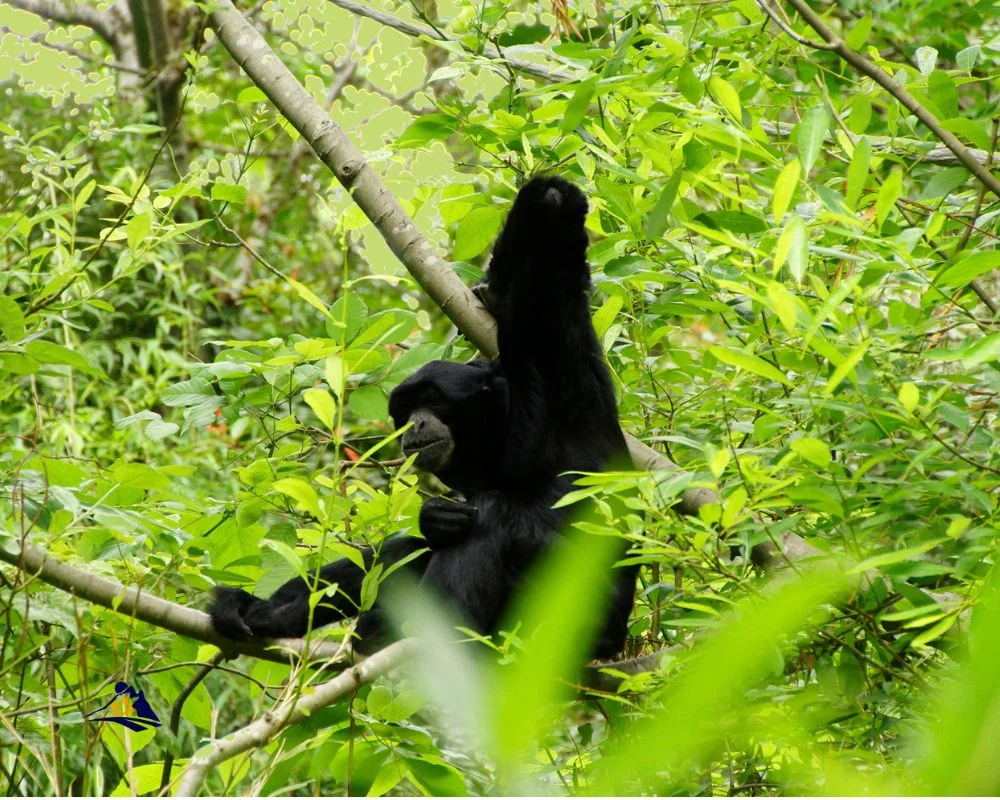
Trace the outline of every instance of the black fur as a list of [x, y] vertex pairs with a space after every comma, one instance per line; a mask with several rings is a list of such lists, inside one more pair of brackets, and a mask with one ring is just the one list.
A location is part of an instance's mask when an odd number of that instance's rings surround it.
[[[590, 278], [584, 222], [588, 203], [578, 188], [559, 178], [545, 177], [532, 179], [520, 191], [495, 247], [482, 296], [487, 296], [498, 323], [499, 362], [476, 361], [466, 364], [430, 362], [392, 392], [389, 411], [398, 427], [406, 423], [416, 409], [427, 409], [448, 426], [453, 447], [446, 464], [438, 464], [434, 474], [464, 498], [428, 500], [421, 513], [420, 526], [426, 541], [406, 536], [389, 537], [376, 557], [386, 566], [430, 546], [407, 565], [472, 627], [483, 632], [493, 632], [522, 576], [566, 525], [572, 509], [552, 509], [552, 505], [571, 489], [573, 478], [562, 473], [621, 468], [630, 463], [618, 420], [610, 375], [590, 319], [588, 297]], [[219, 589], [210, 612], [217, 630], [230, 637], [302, 635], [308, 626], [308, 586], [301, 578], [286, 583], [266, 602], [238, 589]], [[365, 571], [344, 558], [320, 569], [320, 584], [338, 583], [337, 595], [319, 602], [312, 617], [314, 628], [356, 614]], [[609, 657], [621, 650], [625, 640], [638, 567], [616, 569], [606, 624], [592, 652], [597, 657]], [[358, 628], [364, 650], [385, 644], [387, 633], [378, 604], [360, 616]], [[368, 547], [362, 551], [367, 569], [377, 555]]]

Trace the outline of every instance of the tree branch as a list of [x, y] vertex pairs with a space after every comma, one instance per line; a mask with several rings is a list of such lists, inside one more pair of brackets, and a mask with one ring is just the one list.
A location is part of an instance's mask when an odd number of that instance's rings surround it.
[[244, 642], [233, 641], [216, 633], [208, 614], [144, 593], [139, 586], [127, 586], [61, 562], [46, 553], [24, 544], [20, 553], [11, 552], [0, 546], [0, 559], [49, 584], [87, 601], [192, 639], [218, 646], [224, 653], [240, 653], [287, 665], [290, 653], [311, 662], [335, 659], [342, 654], [343, 646], [330, 642], [311, 642], [307, 651], [304, 639], [251, 640]]
[[955, 135], [945, 129], [934, 115], [914, 98], [904, 87], [885, 71], [851, 48], [812, 10], [805, 0], [787, 0], [813, 30], [821, 36], [830, 50], [855, 69], [873, 80], [916, 116], [938, 138], [974, 176], [1000, 199], [1000, 182]]
[[406, 639], [388, 646], [334, 678], [313, 688], [309, 695], [290, 698], [245, 727], [203, 748], [191, 758], [181, 776], [174, 796], [196, 796], [209, 770], [242, 753], [265, 744], [284, 729], [350, 695], [361, 687], [370, 683], [396, 666], [413, 653], [418, 642], [413, 639]]
[[107, 12], [99, 11], [85, 3], [73, 3], [66, 0], [6, 0], [7, 4], [15, 8], [33, 13], [47, 20], [69, 25], [81, 25], [91, 29], [114, 48], [117, 43], [117, 33], [111, 23], [111, 19]]
[[409, 22], [350, 0], [328, 0], [333, 4], [356, 15], [370, 19], [412, 37], [423, 38], [436, 42], [444, 42], [459, 46], [468, 54], [484, 56], [489, 59], [501, 61], [515, 70], [549, 82], [571, 82], [579, 76], [568, 73], [550, 69], [516, 57], [506, 55], [491, 43], [484, 43], [480, 52], [458, 40], [449, 38], [442, 33], [429, 27]]

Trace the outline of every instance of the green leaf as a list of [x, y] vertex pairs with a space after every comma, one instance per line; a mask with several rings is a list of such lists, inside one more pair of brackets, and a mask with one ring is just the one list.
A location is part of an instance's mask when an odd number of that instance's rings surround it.
[[876, 202], [876, 223], [879, 230], [893, 208], [901, 193], [902, 187], [902, 170], [898, 167], [893, 169], [880, 188]]
[[24, 336], [25, 330], [24, 316], [19, 305], [12, 299], [0, 293], [0, 331], [7, 340], [14, 342], [18, 341]]
[[311, 485], [301, 478], [285, 478], [274, 482], [271, 487], [276, 491], [293, 499], [300, 510], [307, 512], [317, 519], [322, 519], [323, 515], [320, 509], [318, 497]]
[[805, 114], [797, 129], [797, 141], [804, 174], [808, 176], [821, 150], [830, 122], [830, 116], [825, 106], [819, 105], [812, 108]]
[[379, 421], [388, 419], [388, 402], [384, 391], [375, 385], [368, 385], [359, 388], [350, 393], [348, 400], [348, 405], [352, 413], [360, 418]]
[[772, 212], [776, 222], [780, 223], [792, 200], [801, 172], [801, 165], [798, 159], [792, 159], [781, 171], [776, 180], [772, 200]]
[[599, 78], [595, 76], [583, 82], [577, 87], [568, 103], [560, 126], [563, 133], [573, 132], [586, 116]]
[[315, 388], [311, 388], [303, 391], [303, 399], [316, 415], [331, 432], [334, 429], [336, 408], [334, 400], [330, 393], [323, 389]]
[[767, 229], [766, 223], [759, 217], [738, 211], [713, 211], [700, 214], [695, 217], [696, 221], [718, 230], [727, 230], [734, 233], [758, 233]]
[[933, 73], [937, 62], [938, 52], [935, 48], [928, 46], [921, 46], [916, 49], [915, 55], [917, 66], [921, 74], [928, 76]]
[[646, 223], [646, 230], [647, 238], [652, 242], [658, 240], [666, 228], [667, 222], [676, 197], [682, 174], [682, 169], [677, 169], [671, 175], [664, 186], [656, 203], [649, 213]]
[[772, 271], [775, 276], [787, 261], [789, 271], [796, 282], [801, 283], [807, 271], [809, 256], [809, 239], [808, 230], [802, 220], [798, 217], [791, 217], [786, 225], [775, 246]]
[[818, 439], [810, 437], [802, 437], [791, 442], [790, 449], [806, 460], [822, 468], [826, 467], [832, 462], [832, 457], [829, 449], [825, 443]]
[[130, 219], [125, 228], [127, 244], [132, 251], [136, 251], [149, 234], [152, 226], [152, 217], [151, 212], [146, 211], [135, 215]]
[[489, 206], [475, 208], [460, 221], [456, 231], [453, 252], [453, 259], [458, 260], [468, 260], [480, 254], [493, 243], [500, 229], [503, 213], [500, 208]]
[[686, 61], [682, 65], [678, 73], [677, 88], [685, 99], [692, 104], [696, 105], [700, 103], [703, 95], [703, 84], [698, 78], [690, 62]]
[[794, 333], [797, 323], [798, 307], [794, 295], [782, 284], [771, 280], [767, 286], [766, 294], [770, 305], [778, 317], [780, 322], [787, 332]]
[[237, 96], [237, 103], [241, 105], [246, 105], [264, 102], [268, 99], [262, 90], [255, 86], [251, 86], [241, 90]]
[[918, 387], [913, 382], [905, 382], [900, 387], [898, 394], [898, 401], [903, 408], [908, 412], [912, 413], [919, 403], [920, 395]]
[[788, 378], [772, 365], [755, 355], [743, 351], [735, 350], [719, 346], [709, 346], [708, 351], [719, 361], [756, 374], [767, 379], [790, 385]]
[[678, 786], [670, 780], [672, 773], [686, 774], [692, 764], [709, 763], [717, 753], [725, 759], [728, 735], [742, 731], [754, 713], [748, 709], [747, 692], [775, 673], [775, 649], [804, 629], [813, 627], [828, 616], [827, 604], [843, 593], [848, 585], [841, 569], [826, 566], [807, 570], [800, 578], [768, 587], [762, 600], [755, 598], [742, 599], [713, 636], [696, 644], [690, 657], [685, 660], [684, 669], [673, 674], [655, 698], [662, 704], [651, 714], [635, 721], [628, 737], [615, 737], [608, 742], [595, 782], [588, 785], [587, 793], [598, 797], [622, 794], [621, 788], [641, 774], [645, 793], [652, 794]]
[[459, 122], [453, 118], [444, 114], [427, 114], [419, 117], [411, 123], [397, 140], [394, 146], [416, 148], [434, 141], [446, 140], [450, 138], [458, 128]]
[[726, 110], [737, 123], [742, 123], [742, 112], [739, 96], [735, 89], [726, 81], [717, 75], [713, 75], [709, 80], [708, 87], [715, 100]]
[[978, 44], [974, 44], [959, 51], [956, 56], [956, 62], [960, 70], [968, 71], [972, 70], [975, 66], [980, 58], [982, 50], [982, 45]]
[[830, 397], [839, 384], [846, 378], [854, 373], [854, 369], [856, 365], [866, 353], [871, 343], [870, 340], [866, 340], [852, 350], [852, 352], [838, 365], [828, 381], [824, 393], [824, 397]]
[[872, 106], [870, 98], [864, 94], [859, 94], [853, 98], [851, 112], [847, 122], [848, 129], [856, 135], [860, 136], [866, 132], [871, 121], [872, 115]]
[[294, 279], [289, 278], [288, 282], [300, 297], [327, 317], [332, 318], [329, 307], [305, 285]]
[[36, 340], [28, 343], [24, 351], [31, 357], [44, 364], [53, 364], [64, 365], [96, 377], [106, 377], [103, 371], [89, 363], [82, 354], [51, 342]]
[[865, 43], [872, 27], [873, 19], [871, 14], [865, 14], [853, 24], [845, 39], [847, 46], [854, 50], [860, 49]]
[[961, 257], [958, 261], [941, 272], [936, 281], [938, 286], [961, 287], [982, 275], [1000, 267], [1000, 249], [966, 254]]
[[247, 189], [245, 186], [218, 181], [212, 186], [211, 193], [211, 199], [226, 202], [241, 207], [244, 205], [247, 194]]
[[849, 208], [856, 209], [863, 190], [868, 180], [868, 171], [871, 149], [867, 138], [861, 138], [856, 141], [853, 155], [847, 171], [847, 187], [845, 201]]
[[940, 539], [934, 539], [915, 546], [878, 554], [865, 559], [848, 571], [852, 574], [861, 574], [871, 569], [881, 568], [916, 558], [941, 544], [946, 540]]
[[197, 377], [186, 381], [179, 382], [166, 387], [160, 392], [160, 399], [165, 405], [173, 407], [184, 406], [192, 406], [200, 404], [207, 399], [218, 399], [210, 380], [202, 377]]

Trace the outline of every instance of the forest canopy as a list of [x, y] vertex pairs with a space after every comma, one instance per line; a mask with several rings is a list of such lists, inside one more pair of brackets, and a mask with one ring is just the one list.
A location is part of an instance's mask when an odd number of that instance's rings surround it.
[[[231, 0], [8, 0], [0, 9], [0, 648], [0, 787], [6, 795], [997, 794], [1000, 770], [991, 745], [1000, 720], [1000, 577], [993, 568], [998, 542], [1000, 342], [1000, 179], [994, 166], [1000, 129], [1000, 29], [989, 1], [686, 0], [682, 2]], [[581, 475], [561, 503], [591, 503], [579, 531], [619, 542], [640, 574], [624, 653], [578, 671], [595, 607], [579, 600], [599, 566], [595, 554], [572, 549], [540, 565], [501, 632], [490, 638], [456, 627], [430, 596], [408, 593], [409, 637], [363, 660], [352, 655], [350, 623], [282, 640], [227, 641], [204, 614], [215, 586], [241, 586], [261, 597], [317, 566], [417, 528], [422, 501], [445, 491], [402, 454], [389, 410], [390, 392], [429, 361], [497, 356], [496, 323], [473, 291], [519, 187], [539, 173], [565, 177], [587, 194], [592, 323], [608, 364], [634, 468]], [[373, 568], [361, 587], [362, 606], [372, 608], [385, 573]]]

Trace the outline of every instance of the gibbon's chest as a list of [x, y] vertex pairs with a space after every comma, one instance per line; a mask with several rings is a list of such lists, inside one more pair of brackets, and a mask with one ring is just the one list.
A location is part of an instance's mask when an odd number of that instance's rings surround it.
[[477, 509], [473, 535], [486, 536], [499, 536], [505, 539], [529, 541], [539, 537], [548, 537], [558, 532], [569, 515], [568, 509], [553, 509], [552, 505], [567, 492], [565, 487], [551, 487], [548, 491], [537, 493], [514, 493], [493, 490], [474, 494], [468, 498]]

